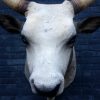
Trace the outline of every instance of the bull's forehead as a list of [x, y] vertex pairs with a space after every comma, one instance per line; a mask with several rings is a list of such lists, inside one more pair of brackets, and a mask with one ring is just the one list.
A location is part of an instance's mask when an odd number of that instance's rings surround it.
[[74, 13], [73, 7], [71, 3], [70, 2], [66, 0], [66, 1], [61, 4], [40, 4], [32, 2], [29, 5], [26, 17], [26, 21], [23, 28], [22, 33], [23, 34], [28, 38], [31, 40], [37, 41], [41, 43], [46, 41], [50, 41], [49, 40], [54, 43], [54, 41], [67, 39], [68, 38], [72, 35], [74, 34], [75, 30], [73, 21]]
[[[68, 13], [73, 14], [73, 7], [70, 1], [65, 0], [63, 3], [59, 4], [41, 4], [33, 2], [30, 2], [29, 6], [28, 7], [28, 15], [31, 14], [39, 13], [42, 12], [46, 12], [46, 14], [49, 14], [50, 15], [51, 14], [55, 14], [56, 12], [59, 16], [59, 13], [61, 16], [61, 12], [62, 13], [66, 14], [64, 13], [68, 12], [66, 13], [70, 12]], [[49, 13], [47, 13], [47, 12], [48, 12]]]

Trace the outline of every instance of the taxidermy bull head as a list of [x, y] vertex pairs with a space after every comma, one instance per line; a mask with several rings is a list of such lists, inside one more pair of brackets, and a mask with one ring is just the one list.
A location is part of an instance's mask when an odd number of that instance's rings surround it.
[[80, 33], [91, 33], [95, 31], [100, 25], [100, 17], [98, 16], [90, 17], [80, 22], [74, 22], [73, 18], [74, 18], [76, 14], [83, 10], [91, 4], [95, 0], [64, 0], [64, 2], [60, 4], [40, 4], [32, 1], [20, 0], [3, 0], [5, 3], [13, 9], [20, 13], [26, 17], [26, 21], [24, 23], [19, 21], [10, 15], [0, 14], [0, 25], [6, 30], [12, 33], [17, 32], [21, 34], [23, 41], [26, 45], [26, 52], [27, 58], [26, 56], [25, 73], [27, 78], [31, 86], [33, 93], [48, 97], [48, 100], [54, 100], [55, 97], [63, 92], [64, 88], [70, 85], [74, 79], [76, 70], [76, 59], [75, 54], [74, 45], [78, 31]]

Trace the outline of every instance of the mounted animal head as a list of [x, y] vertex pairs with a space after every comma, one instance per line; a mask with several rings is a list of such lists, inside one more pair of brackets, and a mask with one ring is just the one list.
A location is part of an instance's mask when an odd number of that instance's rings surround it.
[[59, 4], [40, 4], [35, 2], [31, 2], [23, 0], [3, 0], [5, 3], [13, 9], [20, 13], [26, 17], [26, 22], [25, 20], [24, 24], [13, 17], [9, 15], [0, 14], [0, 24], [3, 28], [12, 33], [18, 32], [21, 33], [23, 41], [26, 45], [26, 63], [27, 69], [29, 72], [28, 78], [33, 92], [39, 94], [37, 93], [44, 95], [48, 97], [52, 97], [60, 94], [64, 91], [65, 76], [69, 66], [70, 60], [72, 60], [71, 56], [73, 52], [74, 45], [76, 37], [78, 32], [81, 33], [91, 33], [95, 31], [100, 25], [100, 17], [97, 16], [88, 18], [76, 24], [75, 23], [73, 19], [77, 13], [78, 13], [90, 5], [94, 0], [65, 0], [63, 3]]

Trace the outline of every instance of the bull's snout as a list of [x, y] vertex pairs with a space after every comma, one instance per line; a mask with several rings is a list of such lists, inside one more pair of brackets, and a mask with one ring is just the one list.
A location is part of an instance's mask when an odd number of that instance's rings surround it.
[[43, 95], [41, 96], [54, 97], [56, 94], [57, 96], [57, 93], [60, 87], [60, 84], [56, 85], [53, 89], [47, 88], [46, 89], [45, 85], [43, 90], [40, 89], [42, 88], [40, 88], [34, 84], [35, 90], [36, 90], [38, 94]]
[[58, 78], [60, 77], [56, 77], [56, 78], [52, 76], [53, 77], [49, 77], [43, 78], [44, 77], [41, 78], [37, 77], [33, 78], [33, 77], [30, 78], [30, 82], [33, 92], [36, 91], [34, 92], [40, 95], [49, 97], [53, 97], [57, 95], [58, 95], [59, 91], [61, 88], [62, 84], [62, 80], [60, 79]]

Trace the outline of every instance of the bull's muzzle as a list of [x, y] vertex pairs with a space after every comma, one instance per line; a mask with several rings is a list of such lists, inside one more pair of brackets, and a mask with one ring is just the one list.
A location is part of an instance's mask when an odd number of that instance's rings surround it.
[[[57, 95], [58, 91], [60, 87], [60, 84], [56, 85], [52, 90], [48, 88], [43, 90], [42, 90], [39, 88], [34, 84], [35, 89], [38, 94], [43, 96], [50, 97], [55, 97], [53, 96]], [[45, 86], [44, 88], [46, 88]]]

